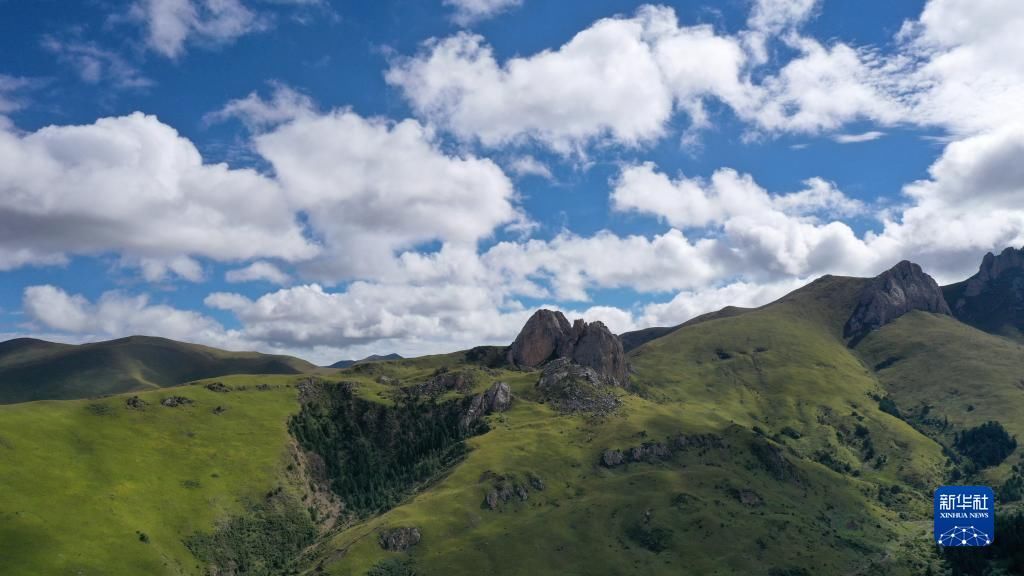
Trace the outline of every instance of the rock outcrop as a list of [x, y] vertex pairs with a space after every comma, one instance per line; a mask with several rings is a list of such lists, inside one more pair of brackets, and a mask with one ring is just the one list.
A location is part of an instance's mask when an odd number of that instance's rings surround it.
[[621, 403], [609, 387], [606, 380], [592, 368], [576, 364], [567, 358], [560, 358], [550, 362], [546, 365], [536, 386], [542, 395], [562, 413], [571, 413], [584, 412], [597, 415], [613, 413]]
[[895, 320], [908, 312], [915, 310], [952, 315], [942, 291], [932, 277], [923, 272], [918, 265], [907, 261], [903, 261], [870, 281], [861, 294], [857, 306], [844, 327], [844, 335], [853, 347], [869, 333]]
[[556, 359], [567, 359], [582, 366], [593, 369], [602, 379], [614, 385], [625, 386], [628, 382], [628, 371], [622, 343], [601, 321], [588, 323], [579, 318], [571, 325], [561, 312], [541, 309], [537, 311], [528, 321], [509, 349], [507, 355], [508, 362], [518, 367], [536, 368]]
[[985, 331], [1024, 340], [1024, 272], [1024, 250], [1010, 247], [998, 255], [989, 253], [984, 257], [978, 273], [964, 281], [944, 287], [943, 291], [954, 316], [961, 321]]
[[712, 434], [703, 434], [693, 435], [677, 434], [676, 436], [667, 438], [662, 442], [649, 441], [641, 444], [623, 449], [606, 449], [601, 455], [600, 464], [607, 468], [614, 468], [631, 463], [646, 463], [651, 464], [671, 458], [677, 452], [691, 450], [696, 450], [702, 453], [707, 450], [724, 448], [724, 444], [721, 438]]
[[511, 390], [508, 384], [504, 382], [496, 382], [482, 394], [473, 397], [467, 410], [461, 421], [462, 430], [467, 430], [484, 416], [492, 413], [503, 412], [509, 409], [512, 401]]
[[386, 530], [380, 533], [378, 541], [380, 545], [384, 550], [393, 551], [404, 551], [419, 543], [421, 539], [421, 534], [418, 528], [414, 527], [401, 527]]

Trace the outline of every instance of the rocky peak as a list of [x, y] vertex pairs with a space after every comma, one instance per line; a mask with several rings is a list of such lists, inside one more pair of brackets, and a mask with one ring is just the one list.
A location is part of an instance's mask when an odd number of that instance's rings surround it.
[[602, 378], [616, 385], [625, 385], [627, 381], [627, 367], [622, 342], [600, 321], [588, 323], [579, 318], [571, 325], [561, 312], [542, 309], [534, 313], [523, 328], [509, 349], [507, 358], [510, 363], [520, 367], [535, 368], [555, 359], [563, 358], [585, 367], [591, 368]]
[[508, 361], [516, 366], [529, 367], [537, 367], [554, 358], [563, 356], [564, 348], [568, 342], [572, 340], [573, 328], [561, 312], [544, 309], [540, 309], [532, 315], [522, 329], [510, 348], [508, 354]]
[[991, 253], [986, 254], [977, 273], [966, 280], [942, 288], [954, 315], [960, 320], [982, 330], [1019, 339], [1024, 332], [1024, 248], [1005, 248], [998, 256]]
[[919, 265], [907, 261], [903, 261], [871, 280], [862, 292], [855, 310], [844, 327], [844, 336], [850, 340], [850, 346], [855, 345], [869, 333], [893, 321], [912, 310], [916, 310], [951, 315], [951, 312], [939, 287], [933, 278], [922, 271]]

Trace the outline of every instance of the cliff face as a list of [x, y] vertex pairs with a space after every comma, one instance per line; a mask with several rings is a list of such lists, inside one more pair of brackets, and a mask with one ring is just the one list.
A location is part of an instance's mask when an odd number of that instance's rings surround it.
[[563, 358], [592, 369], [602, 378], [616, 385], [626, 385], [628, 376], [625, 355], [621, 341], [600, 321], [588, 323], [580, 318], [571, 325], [561, 312], [541, 309], [537, 311], [527, 322], [509, 349], [507, 356], [509, 363], [521, 367], [535, 368], [555, 359]]
[[1024, 340], [1024, 249], [1006, 248], [1000, 255], [986, 254], [977, 273], [965, 281], [943, 287], [944, 294], [954, 316], [961, 321], [985, 331]]
[[913, 310], [918, 310], [941, 314], [952, 315], [941, 290], [933, 278], [922, 271], [919, 265], [907, 261], [903, 261], [876, 277], [866, 286], [859, 299], [857, 306], [844, 327], [844, 335], [849, 341], [851, 346], [855, 345], [869, 333]]

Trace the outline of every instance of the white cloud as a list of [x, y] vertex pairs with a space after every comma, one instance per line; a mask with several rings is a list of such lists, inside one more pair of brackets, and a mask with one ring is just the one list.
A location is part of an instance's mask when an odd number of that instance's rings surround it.
[[70, 334], [95, 338], [113, 338], [134, 335], [156, 335], [173, 339], [237, 348], [243, 342], [233, 336], [215, 321], [196, 312], [179, 310], [166, 305], [150, 303], [146, 295], [133, 296], [117, 291], [105, 292], [94, 304], [80, 295], [73, 295], [51, 285], [27, 286], [23, 296], [23, 308], [29, 319], [45, 329]]
[[271, 82], [273, 93], [270, 100], [263, 99], [256, 90], [243, 98], [231, 100], [221, 109], [206, 115], [203, 119], [208, 123], [222, 122], [233, 118], [242, 121], [250, 130], [257, 131], [273, 127], [299, 118], [313, 116], [316, 106], [310, 97], [288, 86], [278, 82]]
[[243, 35], [266, 28], [267, 23], [238, 0], [139, 0], [130, 7], [129, 16], [141, 22], [147, 27], [147, 42], [150, 48], [170, 58], [176, 58], [183, 54], [188, 41], [210, 44], [214, 45], [228, 43]]
[[672, 181], [651, 163], [641, 165], [626, 167], [614, 185], [611, 196], [612, 208], [618, 211], [645, 213], [660, 217], [673, 226], [683, 228], [717, 226], [741, 216], [767, 216], [773, 212], [796, 217], [818, 214], [847, 216], [861, 212], [864, 208], [859, 201], [847, 197], [832, 184], [820, 178], [806, 180], [804, 190], [782, 195], [772, 195], [755, 183], [750, 175], [741, 175], [731, 169], [719, 169], [708, 182], [698, 178], [682, 178]]
[[[468, 140], [475, 139], [490, 147], [533, 138], [563, 152], [570, 152], [597, 138], [607, 137], [619, 143], [637, 145], [662, 136], [673, 109], [673, 92], [660, 66], [667, 58], [656, 53], [658, 42], [677, 42], [698, 50], [677, 55], [683, 60], [674, 64], [679, 71], [705, 70], [691, 79], [681, 72], [672, 79], [691, 96], [700, 94], [709, 84], [729, 75], [733, 54], [719, 54], [718, 41], [707, 27], [679, 28], [672, 9], [645, 7], [633, 18], [606, 18], [595, 23], [558, 49], [511, 59], [500, 65], [482, 37], [464, 33], [427, 43], [418, 56], [396, 60], [386, 74], [388, 82], [400, 88], [418, 114]], [[695, 109], [696, 101], [685, 103]], [[709, 53], [699, 50], [707, 45]]]
[[883, 137], [886, 133], [879, 131], [866, 131], [866, 132], [854, 134], [837, 134], [832, 137], [837, 142], [842, 144], [866, 142], [875, 140]]
[[140, 70], [117, 53], [103, 48], [94, 43], [77, 40], [63, 41], [53, 36], [45, 36], [42, 42], [44, 48], [55, 55], [59, 60], [70, 68], [85, 82], [91, 84], [108, 83], [116, 88], [136, 89], [152, 87], [154, 82], [142, 74]]
[[443, 0], [443, 4], [454, 9], [452, 16], [453, 21], [462, 26], [468, 26], [478, 21], [490, 18], [515, 7], [521, 6], [524, 0]]
[[553, 179], [553, 175], [548, 166], [534, 157], [529, 155], [523, 155], [516, 158], [509, 163], [508, 168], [511, 172], [521, 177], [528, 176], [537, 176], [549, 180]]
[[471, 246], [492, 234], [496, 227], [522, 219], [514, 205], [515, 193], [512, 182], [492, 160], [474, 157], [450, 155], [440, 150], [429, 130], [414, 120], [391, 122], [381, 119], [366, 119], [343, 109], [320, 116], [302, 117], [255, 138], [255, 149], [273, 166], [276, 177], [296, 206], [307, 214], [309, 222], [326, 246], [322, 257], [303, 266], [307, 274], [334, 281], [350, 277], [384, 277], [395, 269], [394, 253], [433, 241]]
[[113, 251], [131, 263], [140, 264], [149, 278], [160, 278], [170, 271], [189, 279], [202, 278], [201, 268], [191, 257], [205, 257], [224, 262], [261, 257], [275, 257], [290, 261], [311, 258], [319, 248], [306, 239], [287, 198], [277, 183], [251, 170], [232, 169], [222, 164], [205, 164], [193, 144], [156, 118], [137, 113], [128, 116], [102, 119], [91, 125], [48, 127], [23, 135], [0, 130], [0, 230], [0, 267], [7, 269], [27, 263], [59, 262], [68, 254], [99, 254]]
[[[21, 109], [25, 103], [20, 93], [31, 86], [32, 82], [29, 79], [0, 74], [0, 115], [7, 114]], [[0, 124], [0, 129], [4, 128], [3, 124]]]
[[290, 276], [271, 263], [264, 261], [256, 261], [246, 267], [238, 269], [230, 270], [225, 274], [225, 278], [228, 282], [233, 283], [260, 281], [266, 281], [275, 284], [287, 284], [290, 280]]
[[791, 278], [769, 283], [759, 283], [737, 282], [718, 287], [680, 292], [669, 301], [648, 304], [644, 306], [636, 321], [637, 327], [662, 326], [675, 326], [702, 314], [719, 310], [727, 306], [756, 307], [767, 304], [808, 283], [810, 278]]

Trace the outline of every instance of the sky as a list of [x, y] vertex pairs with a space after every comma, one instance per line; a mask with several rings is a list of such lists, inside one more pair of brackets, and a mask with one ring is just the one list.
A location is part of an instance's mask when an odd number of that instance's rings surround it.
[[680, 322], [727, 305], [760, 306], [824, 274], [872, 276], [908, 258], [943, 284], [974, 274], [986, 252], [1024, 244], [1024, 3], [1014, 0], [940, 0], [868, 3], [831, 0], [742, 0], [647, 3], [622, 0], [82, 0], [0, 0], [0, 340], [24, 336], [80, 343], [143, 333], [232, 349], [290, 353], [324, 364], [374, 353], [427, 354], [511, 341], [532, 311], [544, 306], [605, 323], [615, 332]]

